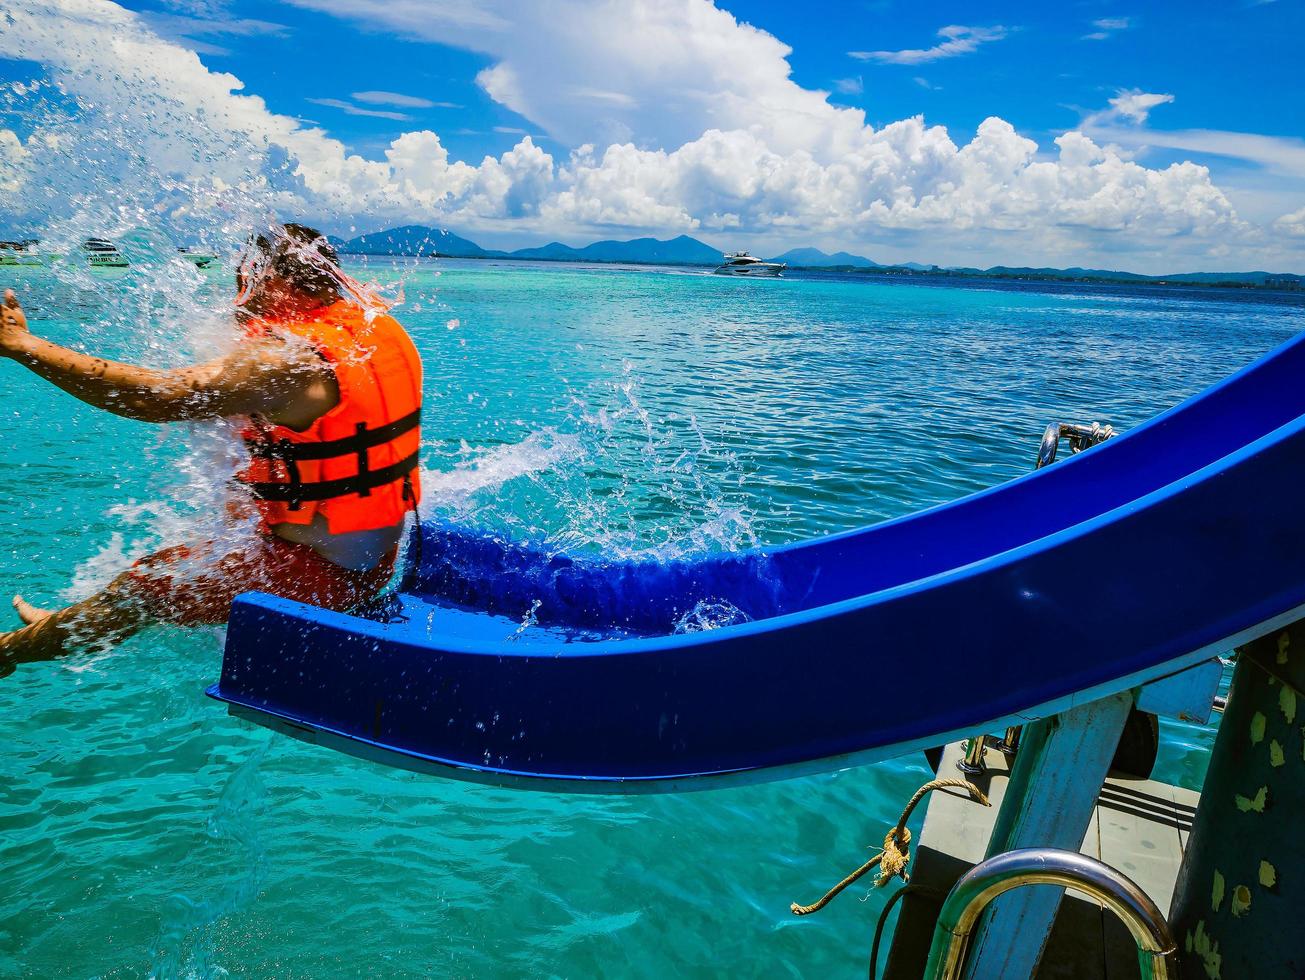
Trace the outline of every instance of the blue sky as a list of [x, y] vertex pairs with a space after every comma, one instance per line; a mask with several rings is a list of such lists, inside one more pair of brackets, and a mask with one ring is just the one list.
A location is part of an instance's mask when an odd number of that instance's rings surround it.
[[[1100, 109], [1119, 88], [1171, 93], [1176, 97], [1153, 121], [1166, 129], [1203, 128], [1305, 138], [1305, 71], [1301, 67], [1305, 5], [1289, 0], [1256, 4], [986, 4], [978, 17], [973, 4], [926, 4], [869, 0], [827, 5], [828, 15], [812, 15], [813, 5], [783, 0], [746, 0], [716, 4], [790, 45], [793, 79], [805, 88], [833, 90], [832, 102], [863, 108], [874, 126], [918, 114], [959, 133], [972, 133], [984, 118], [997, 113], [1040, 142], [1075, 126], [1085, 112]], [[125, 6], [150, 14], [204, 52], [205, 63], [238, 76], [276, 111], [315, 120], [355, 150], [378, 151], [414, 124], [434, 128], [455, 155], [470, 159], [506, 151], [527, 131], [552, 150], [566, 151], [535, 124], [493, 101], [475, 82], [476, 73], [492, 64], [488, 55], [417, 39], [358, 18], [339, 18], [274, 2], [235, 2], [212, 25], [260, 21], [277, 27], [264, 33], [212, 34], [201, 19], [176, 16], [175, 4], [132, 1]], [[926, 49], [936, 44], [941, 26], [971, 23], [1008, 26], [1005, 38], [980, 44], [974, 51], [910, 65], [855, 60], [848, 51]], [[378, 90], [406, 94], [449, 105], [411, 107], [356, 103], [351, 93]], [[314, 97], [352, 101], [361, 109], [404, 112], [409, 120], [366, 117], [312, 103]], [[1098, 28], [1102, 21], [1123, 22], [1124, 27]], [[348, 57], [323, 57], [324, 52], [349, 53]]]
[[[618, 4], [602, 0], [431, 0], [128, 0], [129, 16], [108, 33], [150, 37], [161, 85], [178, 74], [172, 60], [182, 48], [198, 54], [194, 98], [210, 99], [203, 86], [263, 99], [268, 120], [242, 128], [295, 129], [284, 141], [303, 182], [301, 205], [309, 215], [337, 230], [368, 230], [409, 220], [446, 226], [490, 246], [684, 232], [721, 244], [846, 247], [889, 260], [1113, 263], [1124, 268], [1305, 266], [1305, 74], [1299, 67], [1305, 8], [1300, 2], [1151, 4], [1086, 2], [1054, 5], [925, 4], [886, 0], [819, 5], [767, 0], [631, 0]], [[113, 53], [89, 49], [79, 56], [52, 51], [44, 67], [71, 76]], [[83, 0], [18, 0], [56, 18], [94, 20]], [[0, 60], [0, 77], [28, 78], [31, 66]], [[368, 160], [385, 170], [359, 176]]]

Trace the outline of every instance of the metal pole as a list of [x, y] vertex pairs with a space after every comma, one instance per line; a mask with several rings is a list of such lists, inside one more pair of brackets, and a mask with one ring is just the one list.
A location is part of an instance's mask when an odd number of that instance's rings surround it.
[[983, 773], [986, 767], [984, 762], [986, 735], [979, 735], [971, 738], [963, 759], [955, 764], [961, 772], [971, 776]]

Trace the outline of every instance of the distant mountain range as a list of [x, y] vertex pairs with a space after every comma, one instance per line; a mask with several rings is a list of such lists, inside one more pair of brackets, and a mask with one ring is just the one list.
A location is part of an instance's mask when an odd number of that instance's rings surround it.
[[335, 243], [340, 252], [359, 255], [434, 256], [462, 258], [505, 258], [562, 261], [667, 264], [716, 265], [722, 260], [722, 251], [685, 235], [664, 241], [648, 237], [627, 241], [606, 240], [577, 248], [558, 242], [511, 252], [486, 249], [449, 231], [412, 225], [374, 233]]
[[[509, 252], [484, 248], [449, 231], [418, 225], [408, 225], [344, 240], [332, 236], [330, 240], [340, 252], [348, 254], [590, 262], [714, 266], [722, 262], [722, 250], [684, 234], [664, 241], [648, 237], [625, 241], [605, 240], [577, 248], [558, 242]], [[791, 249], [767, 260], [786, 263], [790, 268], [857, 271], [869, 274], [911, 274], [950, 277], [976, 277], [1029, 280], [1170, 283], [1305, 289], [1305, 276], [1262, 272], [1228, 273], [1186, 273], [1158, 276], [1076, 267], [1065, 269], [997, 266], [986, 269], [968, 268], [943, 268], [913, 262], [883, 265], [863, 256], [841, 251], [830, 254], [812, 247]]]
[[835, 270], [860, 269], [864, 270], [873, 269], [882, 270], [886, 272], [906, 270], [917, 272], [933, 270], [938, 267], [913, 262], [899, 263], [891, 265], [880, 264], [868, 258], [843, 251], [827, 253], [815, 248], [808, 247], [792, 249], [767, 261], [782, 262], [793, 268]]
[[880, 264], [864, 257], [841, 251], [833, 253], [827, 253], [815, 248], [807, 247], [792, 249], [767, 260], [773, 262], [781, 262], [796, 267], [832, 267], [843, 266], [861, 268], [880, 268]]
[[511, 257], [521, 259], [665, 264], [719, 265], [722, 260], [722, 251], [684, 234], [664, 242], [651, 238], [643, 238], [626, 241], [604, 240], [578, 249], [555, 241], [542, 247], [521, 249], [511, 253]]
[[476, 243], [445, 230], [416, 225], [408, 225], [357, 237], [350, 240], [332, 241], [340, 252], [358, 255], [389, 255], [418, 257], [434, 255], [463, 258], [507, 257], [506, 252], [483, 249]]
[[[409, 225], [360, 236], [347, 240], [331, 237], [331, 242], [343, 253], [359, 255], [436, 256], [463, 258], [503, 258], [535, 260], [693, 265], [716, 266], [722, 261], [723, 250], [686, 235], [663, 241], [649, 237], [625, 241], [603, 240], [578, 248], [554, 241], [546, 245], [507, 251], [486, 249], [450, 231], [415, 225]], [[766, 261], [783, 262], [794, 268], [884, 268], [880, 264], [866, 257], [844, 252], [827, 253], [814, 247], [792, 249]], [[930, 268], [914, 262], [894, 267], [922, 270]]]

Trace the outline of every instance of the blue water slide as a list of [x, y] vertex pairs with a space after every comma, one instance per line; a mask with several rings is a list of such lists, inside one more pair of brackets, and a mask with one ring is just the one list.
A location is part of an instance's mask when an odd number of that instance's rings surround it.
[[954, 502], [864, 529], [785, 546], [688, 558], [611, 560], [434, 521], [418, 527], [401, 584], [389, 601], [361, 615], [345, 615], [253, 592], [233, 605], [220, 681], [208, 691], [234, 712], [301, 738], [396, 765], [486, 781], [582, 791], [662, 790], [844, 767], [1034, 717], [1165, 676], [1305, 614], [1305, 341], [1304, 334], [1237, 374], [1130, 432], [1045, 469]]

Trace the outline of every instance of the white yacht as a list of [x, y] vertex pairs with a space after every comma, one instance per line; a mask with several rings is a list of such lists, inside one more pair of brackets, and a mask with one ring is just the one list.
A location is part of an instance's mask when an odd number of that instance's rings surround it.
[[714, 274], [721, 275], [759, 277], [778, 277], [787, 265], [783, 263], [764, 262], [745, 251], [741, 252], [725, 253], [723, 264], [714, 270]]
[[111, 241], [98, 238], [88, 238], [81, 246], [82, 251], [92, 268], [125, 268], [130, 264], [126, 258]]

